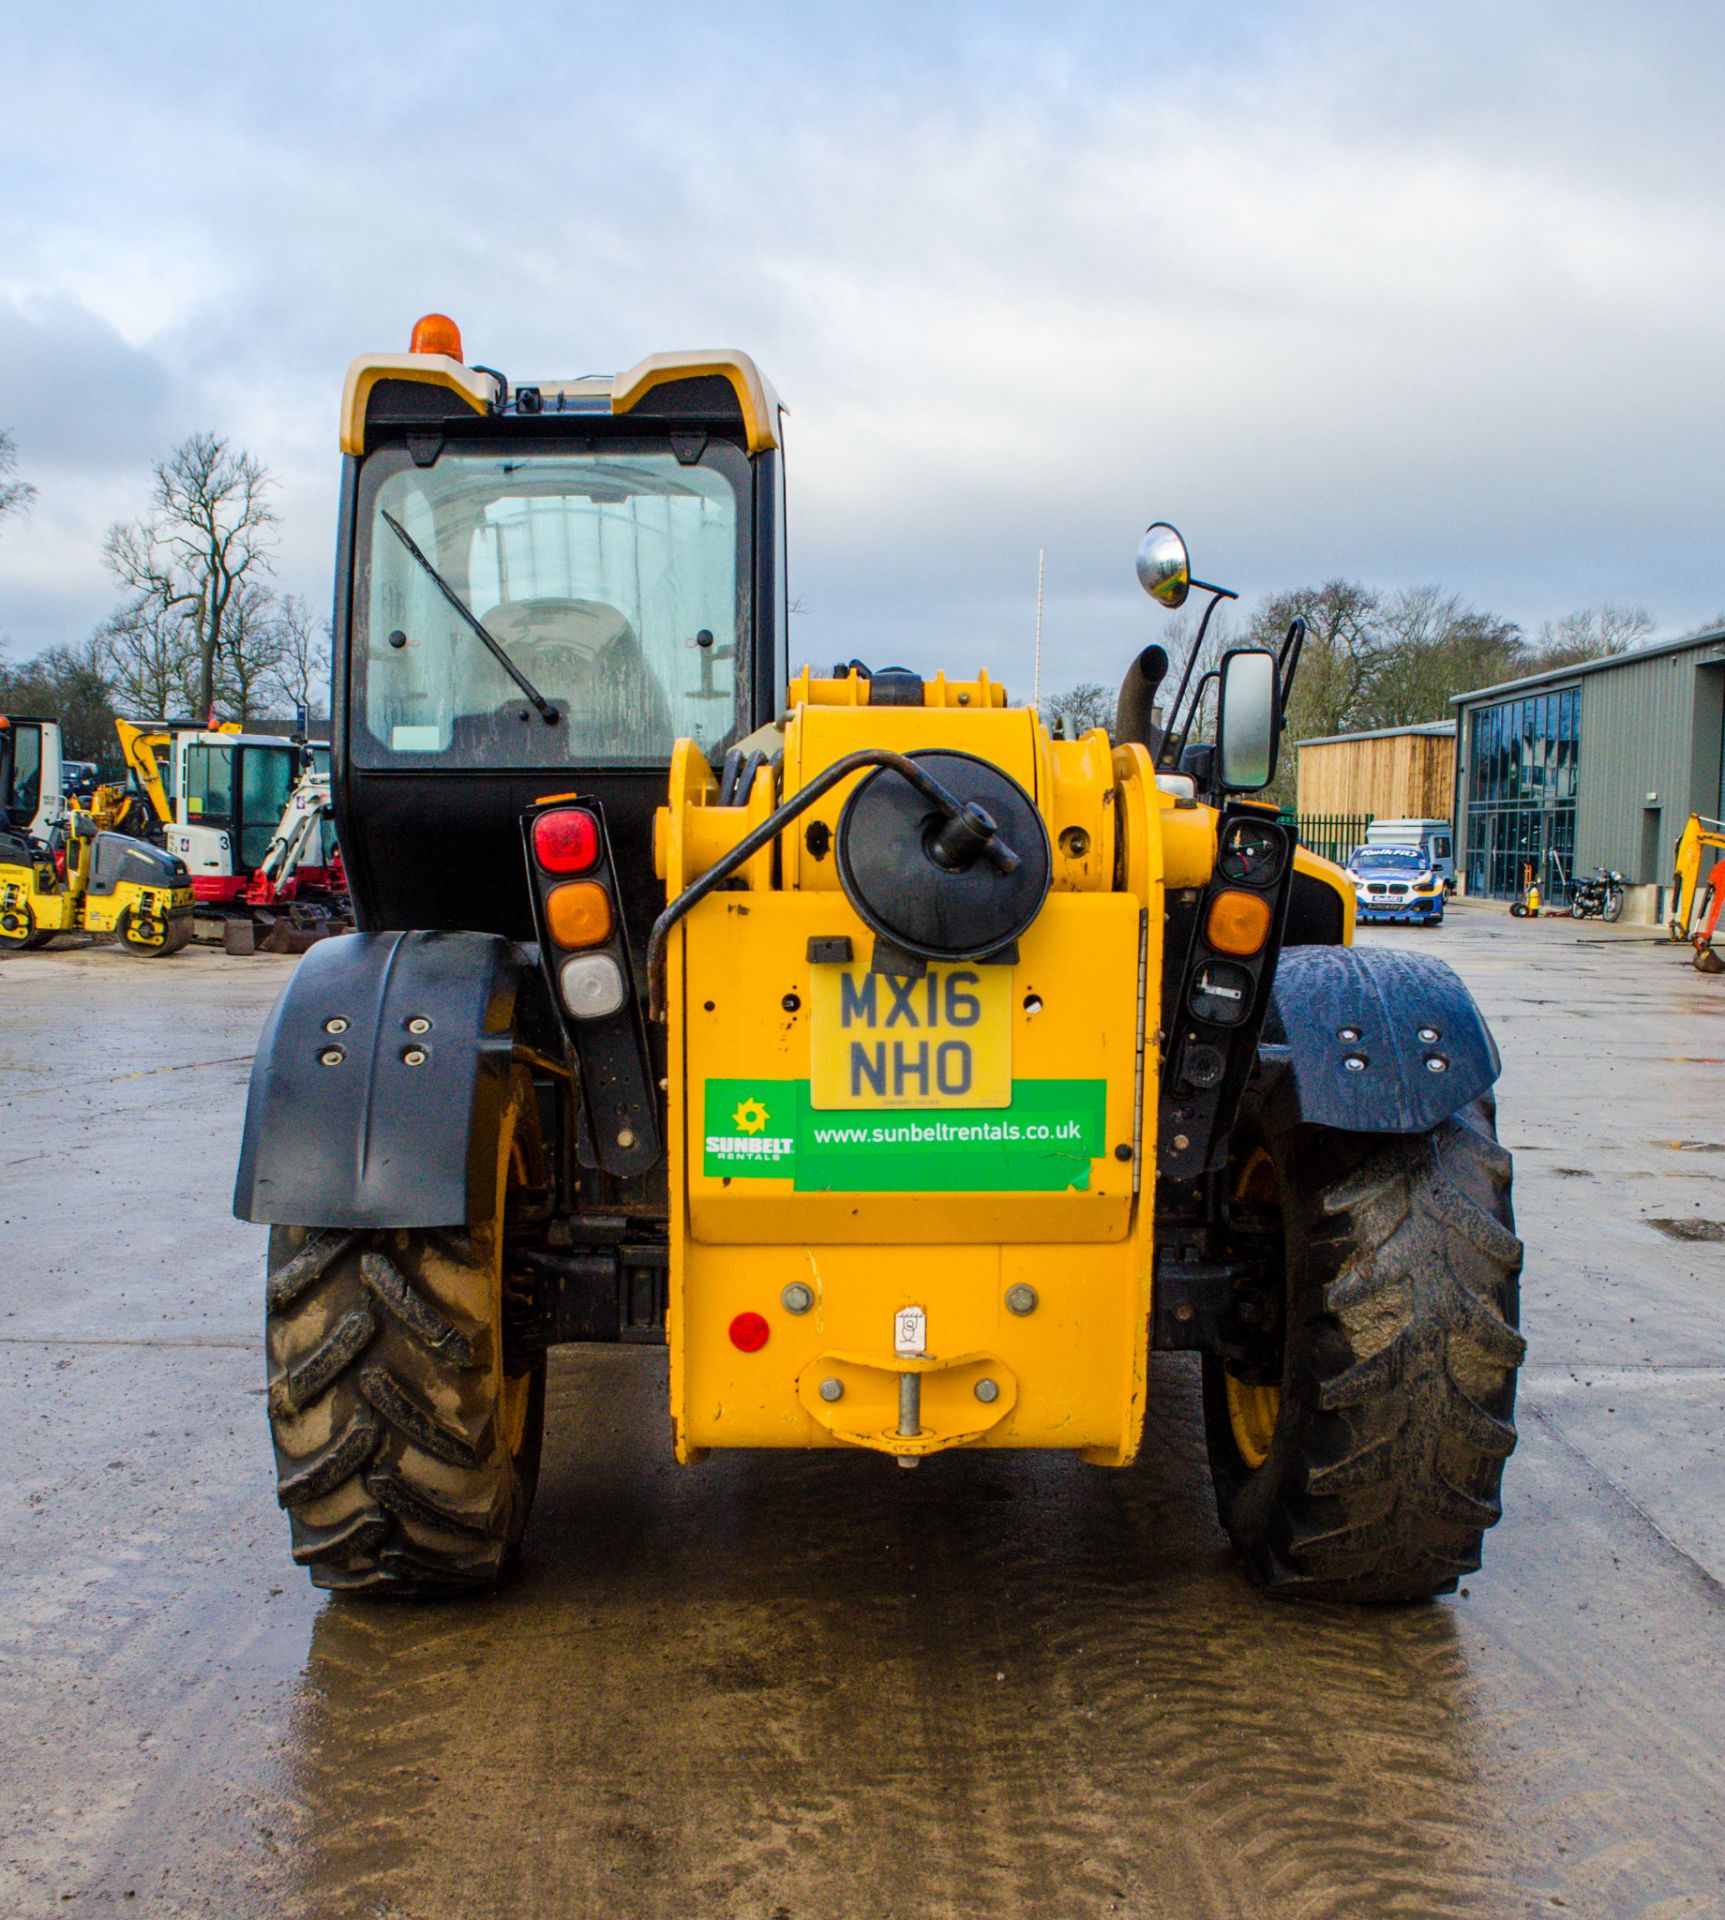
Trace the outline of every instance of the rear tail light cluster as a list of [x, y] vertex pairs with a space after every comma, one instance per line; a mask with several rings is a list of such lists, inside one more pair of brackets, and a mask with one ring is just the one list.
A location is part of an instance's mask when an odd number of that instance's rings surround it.
[[1292, 880], [1295, 837], [1274, 815], [1250, 806], [1225, 810], [1219, 829], [1216, 874], [1186, 925], [1187, 950], [1177, 996], [1166, 1007], [1169, 1028], [1158, 1168], [1164, 1178], [1186, 1181], [1214, 1168], [1225, 1147], [1242, 1090], [1254, 1060]]
[[589, 807], [556, 806], [532, 818], [529, 833], [541, 919], [560, 996], [567, 1012], [576, 1019], [602, 1018], [622, 1010], [628, 996], [622, 952], [598, 950], [616, 946], [617, 916], [603, 873], [604, 849], [599, 819]]
[[648, 1045], [636, 994], [623, 904], [602, 809], [597, 801], [562, 794], [536, 803], [523, 817], [522, 826], [544, 974], [579, 1065], [577, 1083], [592, 1151], [607, 1172], [624, 1175], [641, 1173], [658, 1161], [660, 1126]]

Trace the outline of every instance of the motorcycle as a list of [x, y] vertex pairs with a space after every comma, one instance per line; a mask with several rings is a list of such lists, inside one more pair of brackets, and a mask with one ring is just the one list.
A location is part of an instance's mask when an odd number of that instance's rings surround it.
[[1574, 919], [1599, 918], [1607, 922], [1615, 922], [1620, 918], [1624, 904], [1624, 877], [1621, 873], [1601, 867], [1590, 876], [1577, 882], [1572, 893], [1570, 907]]

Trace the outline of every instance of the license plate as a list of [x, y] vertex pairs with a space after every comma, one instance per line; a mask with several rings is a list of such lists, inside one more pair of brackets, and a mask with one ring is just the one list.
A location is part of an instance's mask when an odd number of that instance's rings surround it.
[[1011, 1104], [1011, 967], [930, 966], [923, 979], [905, 979], [847, 966], [816, 965], [811, 972], [811, 1104], [814, 1109], [1006, 1107]]

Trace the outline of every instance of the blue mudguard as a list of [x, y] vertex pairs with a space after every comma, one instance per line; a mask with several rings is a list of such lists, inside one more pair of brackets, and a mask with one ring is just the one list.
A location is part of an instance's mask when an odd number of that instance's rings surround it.
[[1355, 1133], [1425, 1133], [1490, 1089], [1500, 1073], [1500, 1058], [1489, 1028], [1461, 979], [1449, 966], [1427, 955], [1328, 946], [1285, 949], [1279, 958], [1259, 1048], [1259, 1083], [1279, 1125], [1310, 1123]]
[[499, 1131], [507, 1101], [517, 1001], [532, 961], [513, 943], [488, 933], [432, 932], [353, 933], [318, 943], [304, 956], [269, 1017], [252, 1068], [234, 1204], [238, 1217], [260, 1223], [356, 1228], [451, 1226], [486, 1218], [495, 1202]]

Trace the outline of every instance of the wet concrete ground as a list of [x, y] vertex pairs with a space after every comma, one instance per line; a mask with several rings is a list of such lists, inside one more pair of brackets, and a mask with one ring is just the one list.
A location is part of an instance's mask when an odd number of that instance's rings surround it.
[[1391, 1614], [1278, 1606], [1247, 1588], [1214, 1522], [1191, 1367], [1162, 1364], [1142, 1464], [1123, 1474], [1033, 1457], [944, 1457], [911, 1476], [869, 1456], [734, 1456], [679, 1470], [668, 1459], [662, 1356], [625, 1350], [554, 1355], [546, 1464], [521, 1581], [480, 1604], [383, 1608], [315, 1595], [289, 1560], [266, 1441], [259, 1337], [262, 1235], [227, 1215], [248, 1053], [290, 961], [195, 952], [152, 966], [103, 949], [0, 958], [0, 1913], [497, 1920], [548, 1915], [784, 1920], [938, 1920], [942, 1917], [1725, 1915], [1725, 980], [1700, 979], [1669, 946], [1471, 909], [1438, 930], [1375, 933], [1449, 957], [1487, 1008], [1506, 1058], [1501, 1104], [1528, 1253], [1522, 1435], [1484, 1571], [1451, 1601]]

